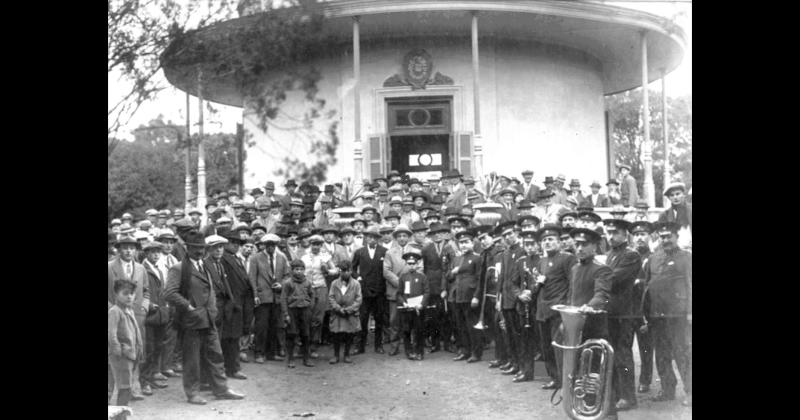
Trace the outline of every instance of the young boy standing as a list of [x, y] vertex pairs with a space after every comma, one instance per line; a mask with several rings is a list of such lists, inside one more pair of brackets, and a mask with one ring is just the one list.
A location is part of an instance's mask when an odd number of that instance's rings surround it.
[[138, 380], [138, 365], [143, 355], [143, 343], [139, 328], [132, 307], [135, 297], [136, 283], [125, 279], [119, 279], [114, 282], [113, 290], [117, 301], [108, 311], [108, 347], [109, 361], [114, 379], [114, 390], [117, 395], [116, 405], [127, 406], [131, 400], [134, 381]]
[[352, 363], [349, 354], [354, 335], [361, 330], [359, 311], [362, 301], [361, 287], [359, 281], [354, 281], [351, 277], [352, 270], [350, 261], [340, 261], [338, 265], [340, 277], [332, 282], [328, 296], [328, 301], [331, 312], [330, 323], [330, 331], [333, 337], [334, 357], [330, 359], [329, 364], [337, 364], [340, 360], [340, 346], [344, 342], [344, 363]]
[[284, 281], [281, 294], [281, 305], [286, 324], [286, 340], [287, 368], [294, 368], [294, 355], [295, 337], [299, 335], [302, 346], [303, 356], [303, 365], [309, 367], [315, 366], [309, 359], [310, 355], [310, 345], [309, 340], [311, 325], [311, 307], [314, 296], [314, 290], [310, 282], [305, 275], [305, 263], [301, 260], [297, 259], [290, 262], [292, 277]]
[[[406, 357], [410, 360], [422, 360], [424, 356], [424, 346], [425, 342], [423, 329], [424, 309], [427, 304], [429, 293], [429, 283], [426, 276], [419, 272], [418, 262], [421, 258], [421, 252], [416, 249], [412, 249], [402, 255], [410, 271], [402, 275], [399, 279], [397, 295], [397, 301]], [[414, 304], [409, 304], [409, 299], [422, 297], [421, 302]], [[415, 349], [411, 350], [411, 339], [412, 329], [415, 337]]]

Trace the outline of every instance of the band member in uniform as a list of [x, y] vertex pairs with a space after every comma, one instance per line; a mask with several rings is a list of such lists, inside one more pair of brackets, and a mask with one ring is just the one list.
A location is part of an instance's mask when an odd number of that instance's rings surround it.
[[443, 274], [450, 270], [450, 264], [455, 258], [456, 253], [452, 243], [446, 239], [450, 229], [448, 225], [436, 222], [430, 226], [430, 234], [433, 240], [423, 247], [421, 254], [424, 266], [424, 273], [428, 280], [430, 293], [427, 306], [436, 306], [427, 311], [430, 315], [426, 327], [426, 335], [432, 342], [431, 353], [441, 350], [440, 342], [444, 340], [444, 347], [445, 351], [451, 351], [450, 338], [452, 334], [452, 328], [444, 303], [442, 292], [447, 290], [447, 282]]
[[[642, 310], [645, 285], [644, 280], [644, 273], [641, 269], [634, 284], [633, 295], [633, 313], [634, 315], [633, 326], [639, 351], [639, 356], [641, 363], [638, 392], [643, 393], [649, 392], [652, 379], [653, 363], [654, 360], [652, 335], [647, 330], [642, 331], [641, 328], [644, 324]], [[652, 231], [652, 224], [646, 221], [640, 221], [632, 223], [630, 232], [633, 237], [634, 248], [639, 254], [642, 261], [642, 267], [647, 261], [651, 253], [649, 246], [650, 238]]]
[[495, 358], [490, 363], [489, 368], [497, 368], [507, 363], [509, 358], [505, 341], [499, 327], [499, 314], [495, 309], [499, 289], [498, 284], [497, 268], [501, 263], [504, 247], [495, 243], [493, 236], [494, 227], [487, 225], [479, 225], [475, 230], [483, 249], [480, 255], [481, 263], [481, 271], [479, 277], [479, 282], [476, 294], [480, 304], [484, 305], [483, 316], [484, 332], [488, 339], [495, 342]]
[[544, 253], [539, 265], [536, 290], [537, 299], [536, 310], [536, 320], [539, 331], [540, 345], [547, 373], [552, 380], [541, 388], [546, 389], [555, 389], [561, 387], [560, 357], [560, 351], [556, 352], [551, 343], [557, 337], [561, 322], [560, 314], [552, 310], [550, 306], [567, 303], [569, 288], [569, 275], [573, 266], [578, 262], [575, 256], [561, 251], [559, 238], [561, 233], [561, 228], [553, 224], [549, 224], [542, 227], [536, 234]]
[[610, 343], [614, 350], [614, 378], [612, 382], [617, 397], [616, 408], [621, 411], [630, 409], [637, 406], [635, 391], [635, 369], [632, 351], [633, 339], [633, 289], [636, 278], [641, 270], [642, 263], [639, 253], [628, 247], [628, 233], [630, 226], [629, 221], [618, 219], [605, 219], [604, 223], [610, 248], [607, 254], [605, 264], [612, 269], [612, 288], [609, 302], [607, 306]]
[[506, 242], [507, 248], [503, 254], [498, 289], [500, 294], [496, 307], [497, 311], [502, 311], [502, 315], [505, 321], [506, 329], [505, 333], [509, 344], [508, 352], [512, 361], [500, 367], [502, 374], [510, 375], [519, 373], [521, 362], [519, 358], [520, 338], [520, 331], [519, 318], [516, 311], [516, 304], [521, 292], [519, 283], [521, 278], [517, 272], [516, 261], [523, 255], [524, 251], [518, 240], [515, 221], [501, 223], [502, 235]]
[[[423, 324], [424, 310], [427, 305], [430, 292], [428, 280], [425, 275], [419, 272], [417, 262], [422, 258], [419, 249], [411, 248], [402, 255], [410, 271], [400, 276], [397, 294], [398, 312], [403, 338], [405, 354], [408, 359], [421, 361], [424, 357], [424, 346], [425, 342]], [[421, 297], [421, 301], [416, 304], [409, 304], [408, 299]], [[411, 339], [412, 331], [415, 339], [414, 348], [412, 349]]]
[[[594, 230], [583, 228], [578, 228], [573, 230], [571, 234], [576, 244], [576, 252], [579, 263], [572, 267], [570, 279], [569, 305], [580, 307], [580, 311], [588, 314], [582, 333], [583, 340], [594, 339], [604, 339], [609, 340], [608, 325], [608, 319], [605, 312], [597, 313], [595, 312], [607, 310], [611, 295], [613, 272], [609, 267], [598, 262], [595, 258], [602, 236]], [[617, 420], [616, 406], [613, 402], [617, 399], [613, 387], [605, 392], [612, 392], [611, 398], [612, 404], [608, 408], [607, 419]], [[594, 357], [594, 361], [599, 364], [599, 357]], [[592, 366], [592, 370], [596, 372], [597, 366]]]
[[520, 356], [521, 365], [519, 373], [514, 377], [513, 382], [525, 382], [533, 380], [535, 355], [538, 348], [537, 336], [533, 316], [535, 316], [535, 302], [533, 294], [536, 282], [535, 276], [538, 272], [538, 267], [540, 260], [539, 251], [534, 232], [526, 231], [521, 234], [522, 238], [524, 253], [517, 261], [517, 271], [522, 278], [521, 293], [517, 307], [521, 327]]
[[456, 239], [462, 252], [453, 262], [453, 268], [446, 276], [455, 278], [455, 302], [461, 350], [460, 354], [452, 360], [457, 361], [467, 359], [467, 363], [474, 363], [481, 360], [483, 348], [483, 344], [480, 332], [472, 327], [478, 322], [479, 314], [479, 303], [476, 297], [476, 291], [478, 284], [478, 276], [481, 270], [479, 256], [473, 252], [474, 242], [474, 234], [472, 230], [467, 230], [456, 233]]
[[656, 366], [661, 380], [661, 391], [652, 399], [657, 402], [675, 399], [675, 388], [677, 383], [672, 366], [672, 359], [676, 361], [686, 394], [683, 405], [692, 406], [692, 348], [691, 344], [692, 298], [692, 253], [679, 248], [678, 241], [679, 224], [674, 222], [659, 222], [653, 225], [661, 240], [661, 245], [650, 257], [644, 268], [646, 287], [646, 302], [645, 313], [648, 324], [644, 327], [649, 329], [654, 338]]

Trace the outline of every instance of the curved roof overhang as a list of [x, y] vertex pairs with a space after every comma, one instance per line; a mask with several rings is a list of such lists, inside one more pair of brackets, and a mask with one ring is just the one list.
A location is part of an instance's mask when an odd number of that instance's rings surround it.
[[[532, 41], [580, 50], [595, 58], [602, 64], [604, 94], [609, 95], [639, 87], [642, 83], [641, 36], [646, 33], [648, 44], [648, 79], [654, 81], [661, 77], [661, 71], [668, 73], [675, 69], [682, 60], [686, 44], [686, 35], [682, 29], [665, 18], [636, 10], [593, 3], [556, 1], [412, 0], [338, 0], [319, 3], [325, 17], [324, 34], [345, 45], [352, 42], [353, 18], [358, 16], [361, 42], [408, 37], [468, 37], [471, 32], [471, 14], [477, 12], [479, 36]], [[223, 78], [204, 82], [204, 99], [232, 106], [242, 106], [242, 96], [231, 81]], [[164, 66], [164, 71], [169, 82], [180, 89], [195, 94], [197, 76], [193, 69]], [[219, 23], [197, 31], [192, 36], [202, 38], [256, 23], [259, 12]], [[267, 13], [282, 13], [278, 9]]]

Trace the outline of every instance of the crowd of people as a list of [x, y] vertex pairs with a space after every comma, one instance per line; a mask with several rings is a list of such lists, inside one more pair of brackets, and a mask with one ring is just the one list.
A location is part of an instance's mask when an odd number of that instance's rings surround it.
[[[627, 167], [621, 164], [618, 177], [606, 183], [606, 193], [596, 180], [585, 195], [576, 179], [565, 188], [566, 176], [546, 177], [543, 187], [533, 182], [533, 171], [522, 172], [522, 179], [500, 176], [495, 189], [475, 188], [476, 181], [453, 170], [444, 172], [441, 179], [423, 181], [392, 171], [388, 176], [366, 181], [357, 193], [349, 194], [347, 183], [319, 186], [289, 180], [279, 196], [272, 181], [242, 197], [235, 191], [216, 191], [203, 210], [148, 210], [143, 221], [126, 212], [109, 227], [108, 273], [109, 405], [125, 405], [166, 387], [166, 378], [181, 376], [189, 404], [206, 404], [200, 392], [207, 389], [221, 399], [239, 399], [245, 396], [228, 387], [228, 379], [247, 380], [241, 364], [283, 361], [292, 369], [297, 358], [311, 368], [325, 346], [332, 343], [329, 364], [352, 363], [356, 355], [365, 353], [370, 339], [375, 353], [397, 356], [402, 349], [409, 360], [422, 361], [427, 353], [452, 352], [454, 361], [482, 362], [485, 350], [494, 348], [488, 368], [497, 369], [514, 383], [532, 381], [535, 361], [543, 360], [549, 380], [543, 389], [561, 388], [561, 351], [550, 343], [561, 341], [561, 319], [550, 306], [567, 303], [590, 315], [582, 337], [607, 339], [615, 351], [610, 417], [637, 406], [637, 393], [650, 393], [653, 359], [662, 383], [654, 401], [674, 400], [677, 382], [671, 361], [676, 361], [686, 395], [683, 403], [691, 407], [691, 248], [692, 208], [682, 182], [666, 186], [664, 195], [671, 205], [652, 220]], [[642, 363], [637, 390], [632, 346], [635, 334]], [[612, 207], [611, 218], [603, 220], [594, 210], [598, 207]]]

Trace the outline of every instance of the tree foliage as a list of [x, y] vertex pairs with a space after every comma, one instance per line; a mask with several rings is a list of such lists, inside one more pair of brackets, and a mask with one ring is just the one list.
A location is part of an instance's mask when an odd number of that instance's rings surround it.
[[[631, 173], [637, 181], [639, 188], [643, 193], [644, 167], [643, 156], [642, 90], [638, 89], [606, 98], [606, 103], [613, 126], [612, 139], [615, 152], [615, 164], [625, 163], [631, 166]], [[669, 146], [669, 165], [672, 181], [686, 182], [687, 188], [691, 187], [692, 181], [692, 96], [688, 95], [675, 98], [667, 97], [667, 111]], [[653, 178], [656, 194], [656, 205], [661, 207], [664, 176], [664, 165], [665, 159], [662, 116], [662, 93], [650, 91], [649, 96], [650, 120], [650, 136], [653, 146], [652, 154], [653, 164]]]
[[[259, 128], [264, 131], [276, 128], [272, 121], [276, 118], [290, 91], [302, 91], [307, 109], [298, 117], [310, 140], [311, 151], [303, 157], [316, 156], [317, 162], [310, 162], [306, 159], [286, 159], [286, 167], [275, 171], [306, 175], [311, 179], [324, 179], [328, 166], [335, 162], [335, 153], [338, 143], [335, 121], [329, 122], [326, 138], [320, 138], [310, 129], [314, 121], [333, 112], [325, 109], [325, 101], [317, 97], [320, 72], [308, 63], [309, 59], [332, 51], [330, 38], [323, 35], [324, 19], [316, 0], [292, 0], [270, 1], [254, 0], [206, 2], [195, 0], [180, 2], [173, 0], [109, 0], [109, 76], [119, 73], [122, 80], [129, 82], [131, 89], [118, 104], [109, 104], [109, 156], [116, 145], [113, 140], [116, 130], [130, 118], [144, 101], [151, 100], [166, 84], [158, 71], [165, 67], [203, 70], [201, 80], [209, 82], [221, 79], [236, 86], [245, 99], [247, 107], [255, 112]], [[223, 32], [214, 30], [212, 24], [232, 18], [238, 10], [239, 14], [257, 12], [250, 23], [234, 30]]]
[[[153, 208], [157, 209], [183, 207], [185, 195], [185, 142], [179, 142], [186, 130], [167, 121], [166, 124], [161, 116], [136, 130], [134, 142], [119, 141], [115, 151], [108, 159], [108, 218], [118, 217], [124, 212], [132, 212], [136, 215], [142, 215], [146, 209]], [[207, 135], [203, 142], [206, 159], [206, 182], [208, 191], [235, 189], [238, 184], [236, 135], [228, 133]], [[197, 190], [197, 134], [191, 140], [193, 145], [190, 157], [190, 173], [193, 191]]]

